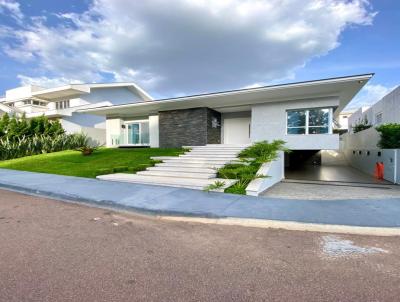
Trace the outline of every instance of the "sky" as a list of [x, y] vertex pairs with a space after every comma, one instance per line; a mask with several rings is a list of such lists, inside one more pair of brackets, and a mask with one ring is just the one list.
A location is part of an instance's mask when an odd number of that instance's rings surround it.
[[400, 84], [400, 1], [396, 0], [151, 0], [141, 1], [119, 0], [77, 0], [61, 1], [35, 0], [30, 1], [0, 0], [0, 96], [6, 90], [22, 85], [31, 84], [50, 87], [71, 83], [129, 81], [137, 83], [155, 98], [162, 98], [309, 80], [368, 73], [376, 74], [348, 106], [356, 108], [374, 103]]

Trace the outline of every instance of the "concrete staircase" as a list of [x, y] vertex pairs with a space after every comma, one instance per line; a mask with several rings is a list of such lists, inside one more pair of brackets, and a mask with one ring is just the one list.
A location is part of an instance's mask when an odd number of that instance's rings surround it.
[[167, 186], [178, 187], [202, 190], [208, 185], [213, 184], [217, 181], [223, 182], [224, 186], [217, 191], [222, 191], [226, 188], [234, 184], [236, 180], [216, 178], [217, 170], [227, 164], [237, 161], [237, 154], [248, 146], [246, 145], [234, 145], [210, 144], [205, 146], [184, 146], [191, 150], [179, 156], [172, 156], [152, 157], [152, 159], [162, 161], [162, 163], [157, 163], [154, 167], [150, 167], [143, 171], [132, 174], [122, 173], [98, 176], [97, 179], [116, 181]]

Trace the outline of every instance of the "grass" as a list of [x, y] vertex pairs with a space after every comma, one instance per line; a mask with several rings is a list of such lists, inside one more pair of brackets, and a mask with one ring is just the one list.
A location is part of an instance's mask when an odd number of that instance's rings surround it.
[[140, 170], [147, 166], [151, 166], [153, 163], [150, 157], [155, 156], [173, 156], [182, 153], [181, 149], [142, 148], [132, 149], [116, 149], [100, 148], [89, 156], [83, 156], [80, 152], [71, 150], [51, 153], [31, 156], [4, 161], [0, 161], [0, 168], [46, 173], [81, 177], [94, 178], [102, 171], [112, 171], [116, 168], [121, 170], [121, 167], [126, 167], [128, 171], [134, 172]]

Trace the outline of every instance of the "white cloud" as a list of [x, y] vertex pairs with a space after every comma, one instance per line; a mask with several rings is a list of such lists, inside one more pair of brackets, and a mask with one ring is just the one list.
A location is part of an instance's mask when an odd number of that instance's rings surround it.
[[21, 11], [19, 3], [13, 0], [0, 0], [0, 14], [5, 14], [9, 13], [15, 20], [20, 21], [24, 16]]
[[367, 84], [357, 95], [353, 100], [347, 107], [348, 108], [358, 108], [371, 105], [374, 104], [380, 100], [386, 95], [392, 91], [395, 87], [387, 87], [380, 84]]
[[366, 0], [293, 0], [289, 1], [273, 0], [172, 0], [168, 1], [158, 0], [137, 1], [121, 0], [95, 0], [87, 11], [81, 14], [71, 13], [59, 15], [60, 22], [58, 26], [48, 26], [45, 19], [37, 18], [23, 29], [15, 31], [15, 40], [12, 45], [6, 45], [2, 50], [16, 60], [37, 62], [37, 68], [41, 73], [28, 76], [57, 77], [85, 81], [103, 81], [105, 74], [114, 76], [114, 80], [134, 81], [146, 88], [164, 94], [204, 92], [243, 87], [293, 75], [293, 71], [314, 57], [324, 55], [339, 45], [340, 34], [351, 25], [371, 25], [374, 15]]

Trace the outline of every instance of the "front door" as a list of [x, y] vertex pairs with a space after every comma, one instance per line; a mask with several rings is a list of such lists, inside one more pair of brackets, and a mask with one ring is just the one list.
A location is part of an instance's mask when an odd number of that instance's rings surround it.
[[224, 144], [247, 144], [251, 143], [250, 134], [251, 117], [238, 117], [236, 118], [225, 118], [223, 122]]
[[147, 121], [142, 121], [140, 122], [132, 122], [126, 123], [127, 130], [126, 133], [127, 138], [126, 140], [128, 145], [149, 145], [149, 122]]
[[128, 124], [128, 144], [140, 144], [140, 124], [138, 123]]

